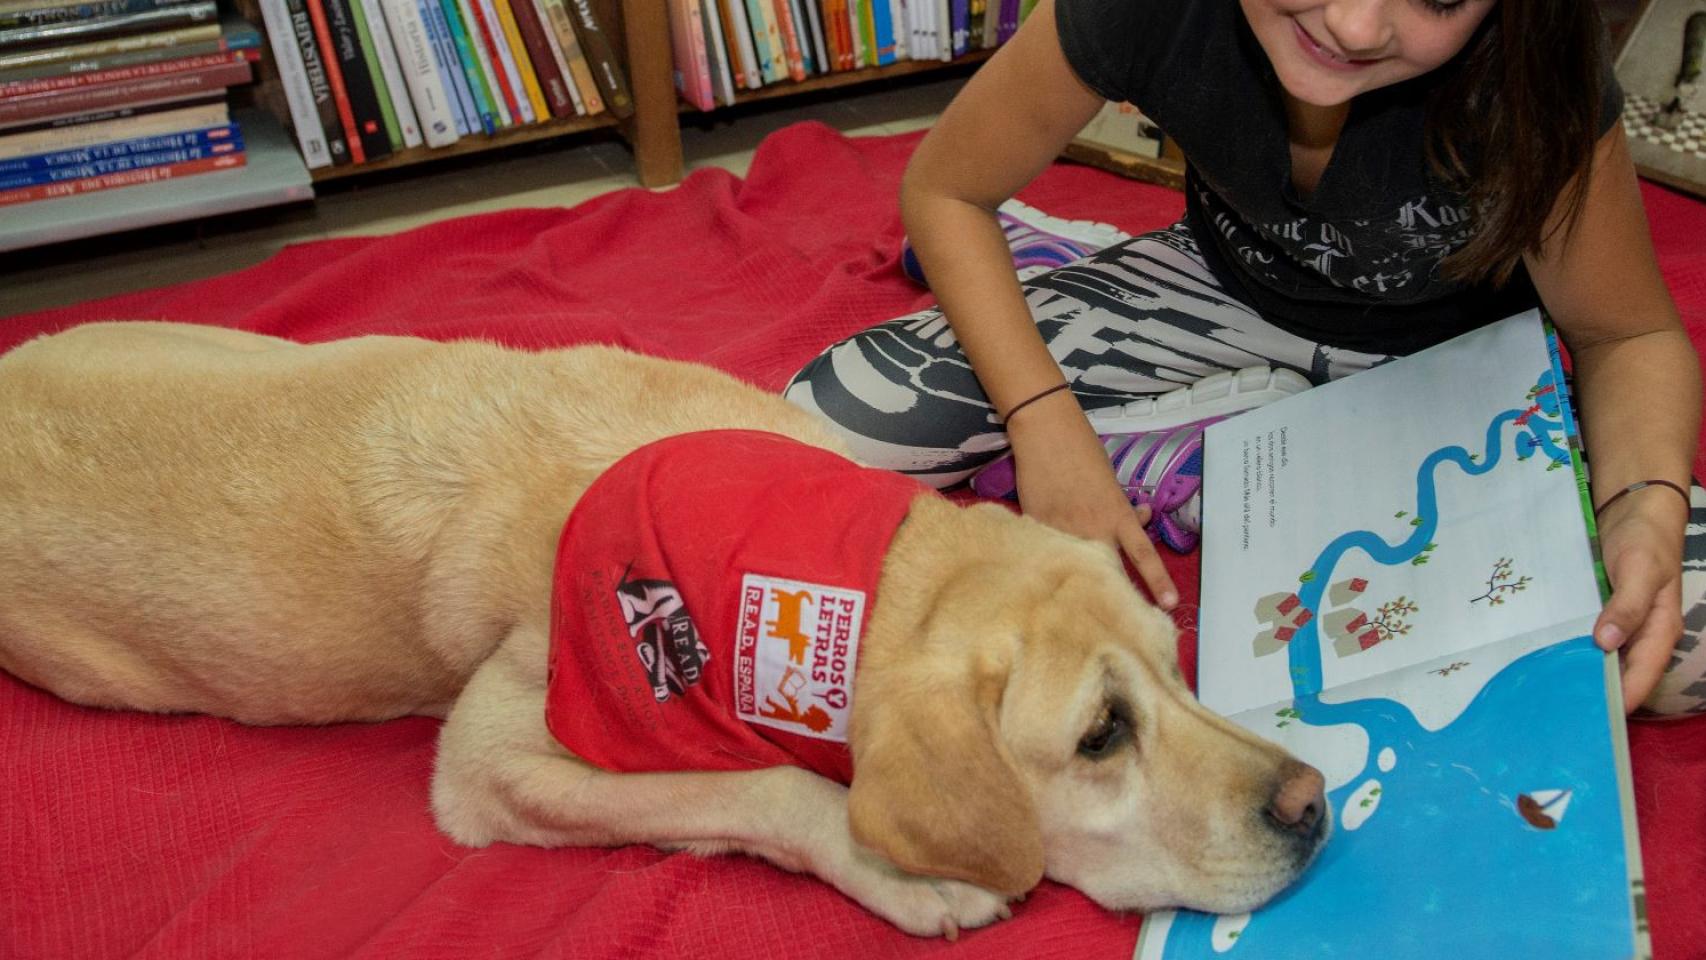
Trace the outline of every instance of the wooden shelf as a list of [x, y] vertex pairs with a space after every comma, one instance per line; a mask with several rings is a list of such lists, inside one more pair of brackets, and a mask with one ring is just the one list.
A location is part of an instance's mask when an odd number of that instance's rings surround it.
[[146, 227], [313, 199], [309, 176], [293, 141], [268, 113], [258, 111], [235, 111], [232, 118], [243, 130], [247, 163], [242, 167], [6, 207], [0, 222], [0, 251], [9, 251]]
[[490, 135], [483, 134], [466, 136], [445, 147], [416, 147], [397, 151], [381, 159], [357, 165], [323, 167], [312, 171], [313, 181], [321, 182], [491, 150], [527, 142], [618, 126], [618, 121], [606, 112], [598, 115], [557, 118], [543, 123], [505, 129]]
[[1184, 189], [1185, 162], [1176, 145], [1170, 139], [1164, 145], [1162, 157], [1153, 158], [1081, 141], [1073, 141], [1061, 152], [1068, 159], [1114, 172], [1135, 179], [1180, 191]]
[[[756, 90], [736, 92], [736, 105], [836, 88], [981, 63], [993, 54], [994, 50], [977, 50], [950, 61], [903, 61], [879, 67], [872, 67], [812, 77], [802, 81], [782, 81]], [[698, 108], [682, 100], [679, 107], [682, 113], [699, 113]]]

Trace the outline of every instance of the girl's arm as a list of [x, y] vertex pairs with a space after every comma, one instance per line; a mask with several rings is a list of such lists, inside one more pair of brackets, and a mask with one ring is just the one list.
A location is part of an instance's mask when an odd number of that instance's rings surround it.
[[[1552, 234], [1538, 254], [1525, 258], [1532, 280], [1572, 354], [1584, 442], [1590, 452], [1593, 501], [1598, 506], [1635, 481], [1663, 478], [1687, 490], [1700, 424], [1702, 397], [1699, 364], [1657, 267], [1635, 173], [1620, 124], [1603, 136], [1596, 150], [1584, 206], [1572, 231]], [[1604, 649], [1624, 649], [1624, 690], [1627, 709], [1636, 708], [1655, 687], [1681, 634], [1681, 553], [1689, 506], [1672, 491], [1654, 485], [1623, 498], [1598, 518], [1602, 547], [1613, 594], [1595, 627], [1595, 637]]]
[[[1078, 80], [1060, 46], [1052, 0], [1041, 0], [1017, 33], [968, 82], [919, 146], [904, 175], [900, 202], [907, 232], [948, 321], [995, 409], [1001, 413], [1061, 381], [1062, 375], [1035, 326], [1015, 274], [1012, 258], [994, 209], [1040, 173], [1103, 105], [1103, 99]], [[1106, 542], [1124, 551], [1163, 608], [1176, 603], [1176, 591], [1143, 529], [1144, 512], [1134, 511], [1117, 484], [1103, 448], [1069, 391], [1060, 391], [1024, 408], [1008, 426], [1025, 513], [1066, 531]]]

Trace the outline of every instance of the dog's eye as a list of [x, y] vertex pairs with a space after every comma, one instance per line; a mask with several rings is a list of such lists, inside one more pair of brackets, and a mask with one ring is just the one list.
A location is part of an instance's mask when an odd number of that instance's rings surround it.
[[1078, 754], [1092, 760], [1099, 760], [1109, 755], [1129, 738], [1132, 724], [1124, 712], [1111, 704], [1098, 720], [1080, 740], [1077, 747]]

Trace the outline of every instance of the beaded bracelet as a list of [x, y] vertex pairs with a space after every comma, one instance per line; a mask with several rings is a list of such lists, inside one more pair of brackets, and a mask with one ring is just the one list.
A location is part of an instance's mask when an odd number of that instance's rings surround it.
[[1679, 494], [1683, 499], [1685, 506], [1691, 506], [1690, 496], [1687, 490], [1675, 483], [1665, 479], [1653, 479], [1634, 482], [1621, 490], [1595, 509], [1596, 517], [1608, 509], [1619, 500], [1629, 494], [1651, 486], [1660, 486], [1670, 488]]
[[1009, 423], [1016, 414], [1025, 407], [1052, 394], [1069, 388], [1070, 384], [1063, 382], [1040, 392], [1023, 401], [1016, 405], [1001, 418], [1003, 424]]

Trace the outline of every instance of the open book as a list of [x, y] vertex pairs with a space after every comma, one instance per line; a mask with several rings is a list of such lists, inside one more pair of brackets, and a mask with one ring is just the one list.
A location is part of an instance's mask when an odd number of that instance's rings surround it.
[[1199, 693], [1202, 703], [1323, 770], [1335, 822], [1333, 838], [1297, 884], [1251, 915], [1158, 914], [1145, 919], [1137, 953], [1140, 960], [1352, 957], [1411, 958], [1631, 958], [1648, 954], [1617, 660], [1590, 640], [1603, 590], [1579, 444], [1553, 336], [1533, 311], [1408, 357], [1217, 424], [1206, 432]]

